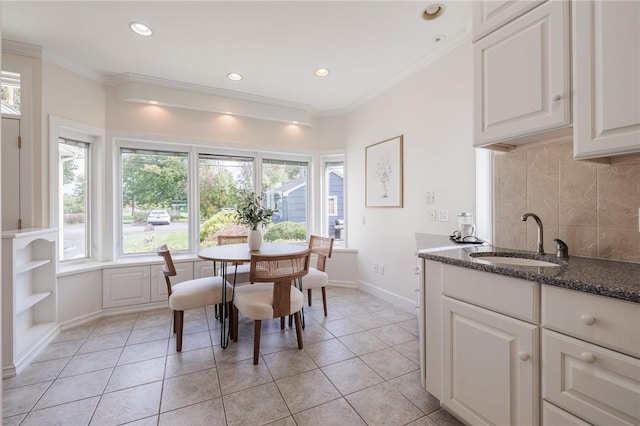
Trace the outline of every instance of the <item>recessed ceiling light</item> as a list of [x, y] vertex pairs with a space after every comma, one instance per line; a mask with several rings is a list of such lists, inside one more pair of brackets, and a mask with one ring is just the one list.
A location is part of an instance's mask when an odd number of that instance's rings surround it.
[[129, 25], [130, 29], [137, 34], [143, 36], [147, 37], [152, 35], [152, 31], [150, 27], [142, 23], [133, 21]]
[[231, 72], [227, 74], [227, 78], [233, 81], [238, 81], [243, 79], [243, 77], [241, 74], [233, 72]]
[[439, 17], [443, 14], [445, 9], [444, 5], [436, 3], [434, 3], [429, 5], [424, 9], [422, 14], [422, 18], [426, 20], [431, 20], [435, 19]]
[[329, 69], [325, 68], [317, 68], [314, 72], [315, 75], [319, 77], [324, 77], [328, 76], [331, 72]]
[[150, 100], [149, 99], [148, 103], [154, 105], [158, 105], [159, 103], [158, 101]]
[[444, 41], [448, 38], [447, 37], [446, 35], [436, 35], [433, 40], [437, 43]]

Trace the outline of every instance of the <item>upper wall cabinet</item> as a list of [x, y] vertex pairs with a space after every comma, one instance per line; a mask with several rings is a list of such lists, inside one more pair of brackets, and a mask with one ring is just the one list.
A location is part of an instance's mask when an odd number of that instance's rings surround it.
[[564, 1], [551, 1], [537, 7], [529, 12], [474, 43], [474, 146], [486, 146], [498, 143], [511, 145], [570, 134], [571, 115], [570, 72], [569, 3]]
[[575, 1], [573, 5], [573, 35], [574, 131], [574, 158], [585, 159], [636, 153], [640, 153], [640, 1]]
[[474, 42], [500, 27], [525, 13], [546, 0], [503, 0], [499, 1], [493, 0], [479, 0], [472, 3], [472, 29]]

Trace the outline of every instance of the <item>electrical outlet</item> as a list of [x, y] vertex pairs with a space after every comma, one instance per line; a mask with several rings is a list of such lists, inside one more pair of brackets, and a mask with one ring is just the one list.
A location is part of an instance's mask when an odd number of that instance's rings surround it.
[[373, 270], [375, 273], [379, 273], [377, 272], [379, 271], [378, 264], [374, 264], [373, 266]]
[[436, 221], [437, 217], [437, 211], [434, 209], [430, 209], [429, 212], [429, 217], [430, 221]]
[[426, 200], [427, 204], [434, 204], [435, 202], [435, 193], [433, 192], [427, 192], [426, 196]]
[[384, 264], [379, 264], [378, 269], [379, 274], [384, 275]]
[[448, 222], [449, 218], [448, 217], [448, 210], [440, 210], [438, 213], [438, 221], [444, 222]]

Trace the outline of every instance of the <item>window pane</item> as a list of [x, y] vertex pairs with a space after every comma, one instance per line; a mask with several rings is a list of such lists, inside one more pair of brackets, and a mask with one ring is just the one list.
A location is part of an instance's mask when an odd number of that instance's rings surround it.
[[21, 111], [21, 91], [20, 74], [6, 71], [1, 71], [1, 110], [2, 114], [20, 115]]
[[274, 160], [264, 160], [262, 167], [262, 176], [263, 190], [266, 195], [266, 202], [267, 206], [278, 210], [264, 234], [265, 242], [306, 242], [308, 217], [307, 212], [308, 163]]
[[60, 192], [62, 196], [60, 220], [59, 225], [62, 241], [60, 260], [67, 260], [85, 258], [89, 257], [88, 244], [88, 184], [89, 144], [59, 138], [59, 154]]
[[199, 162], [200, 222], [200, 247], [207, 247], [215, 245], [218, 235], [246, 235], [248, 230], [243, 226], [236, 224], [234, 209], [237, 204], [238, 190], [245, 189], [251, 190], [253, 186], [253, 158], [225, 157], [209, 155], [200, 155]]
[[343, 244], [345, 236], [344, 199], [344, 161], [336, 161], [334, 162], [325, 162], [325, 182], [327, 205], [328, 209], [327, 214], [327, 228], [329, 231], [329, 236], [334, 237], [337, 245]]
[[121, 230], [122, 240], [122, 254], [129, 254], [154, 252], [159, 245], [166, 244], [172, 251], [189, 249], [188, 194], [188, 159], [186, 153], [165, 152], [123, 149], [121, 151], [121, 161], [123, 221]]

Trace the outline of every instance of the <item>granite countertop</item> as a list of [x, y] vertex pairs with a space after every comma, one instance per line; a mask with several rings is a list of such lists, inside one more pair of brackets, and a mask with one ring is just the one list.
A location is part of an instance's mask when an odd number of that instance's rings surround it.
[[[452, 265], [494, 273], [574, 290], [616, 298], [633, 302], [640, 303], [640, 264], [581, 257], [571, 257], [567, 259], [560, 259], [553, 255], [544, 255], [542, 260], [560, 264], [560, 267], [548, 267], [524, 266], [488, 263], [471, 257], [471, 253], [499, 252], [503, 256], [509, 257], [509, 254], [527, 254], [533, 257], [535, 253], [496, 247], [489, 245], [457, 246], [452, 242], [450, 247], [443, 246], [437, 249], [425, 243], [421, 248], [419, 235], [426, 234], [416, 234], [416, 239], [418, 243], [418, 256], [422, 258]], [[440, 238], [449, 239], [445, 235]]]

